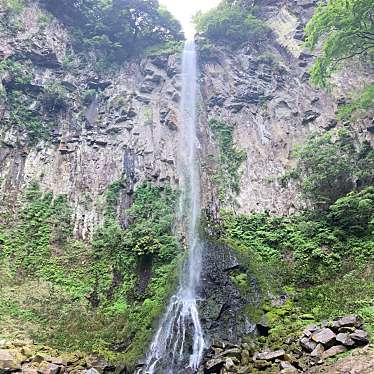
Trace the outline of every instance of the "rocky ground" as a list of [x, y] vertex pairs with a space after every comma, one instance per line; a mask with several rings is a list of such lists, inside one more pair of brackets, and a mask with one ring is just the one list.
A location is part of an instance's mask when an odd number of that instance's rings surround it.
[[7, 373], [44, 374], [58, 374], [69, 373], [76, 374], [80, 373], [89, 374], [100, 374], [112, 372], [118, 374], [125, 372], [125, 368], [120, 366], [116, 367], [109, 365], [107, 361], [91, 355], [86, 356], [78, 352], [58, 355], [56, 351], [45, 346], [35, 344], [30, 341], [12, 341], [0, 340], [0, 374]]
[[[242, 374], [262, 372], [267, 373], [280, 373], [287, 374], [303, 372], [310, 373], [369, 373], [374, 367], [374, 355], [373, 346], [368, 345], [369, 341], [367, 332], [363, 330], [362, 321], [356, 316], [348, 316], [318, 325], [311, 325], [307, 327], [298, 339], [288, 338], [282, 343], [284, 348], [273, 351], [265, 348], [260, 352], [256, 350], [256, 346], [246, 343], [239, 346], [220, 342], [214, 342], [207, 357], [202, 374], [229, 374], [238, 373]], [[352, 354], [345, 358], [338, 361], [332, 365], [333, 358], [342, 353], [350, 354], [349, 350], [354, 350]]]

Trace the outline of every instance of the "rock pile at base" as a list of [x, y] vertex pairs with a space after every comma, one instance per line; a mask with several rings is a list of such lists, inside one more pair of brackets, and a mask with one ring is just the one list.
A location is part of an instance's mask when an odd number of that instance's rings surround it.
[[6, 373], [41, 374], [63, 374], [67, 373], [76, 374], [120, 374], [125, 372], [123, 368], [110, 366], [105, 360], [92, 356], [85, 356], [79, 353], [73, 353], [57, 355], [54, 350], [44, 346], [34, 344], [28, 341], [8, 341], [0, 339], [0, 374]]
[[221, 342], [214, 342], [211, 347], [201, 373], [208, 374], [245, 374], [261, 372], [268, 373], [273, 373], [292, 374], [302, 372], [306, 372], [312, 367], [323, 364], [327, 358], [335, 356], [338, 354], [354, 348], [368, 344], [369, 340], [367, 332], [363, 330], [362, 322], [358, 316], [347, 316], [321, 325], [310, 325], [304, 330], [299, 338], [287, 338], [283, 343], [283, 349], [274, 350], [266, 349], [260, 352], [256, 352], [255, 346], [245, 343], [239, 346]]

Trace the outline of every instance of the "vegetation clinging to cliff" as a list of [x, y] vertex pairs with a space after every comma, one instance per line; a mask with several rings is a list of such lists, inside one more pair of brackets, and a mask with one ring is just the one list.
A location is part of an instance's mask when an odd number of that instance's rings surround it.
[[323, 208], [332, 204], [339, 198], [354, 189], [359, 190], [374, 183], [374, 151], [370, 144], [365, 142], [361, 145], [355, 144], [353, 133], [345, 129], [341, 129], [337, 131], [332, 130], [323, 134], [312, 134], [308, 139], [306, 143], [297, 149], [294, 154], [297, 160], [297, 165], [293, 170], [283, 177], [283, 182], [287, 182], [290, 178], [296, 179], [299, 183], [299, 187], [303, 195], [318, 208]]
[[[111, 185], [106, 194], [107, 206], [104, 225], [98, 229], [91, 244], [72, 239], [71, 211], [65, 197], [44, 193], [34, 184], [27, 190], [23, 206], [16, 218], [5, 214], [0, 217], [0, 312], [2, 316], [0, 323], [1, 336], [12, 337], [22, 332], [42, 343], [46, 343], [61, 350], [77, 350], [100, 354], [114, 360], [121, 358], [131, 365], [144, 351], [153, 332], [153, 322], [163, 310], [165, 302], [173, 286], [177, 263], [177, 239], [172, 235], [171, 228], [174, 217], [175, 193], [169, 188], [162, 189], [149, 185], [140, 186], [135, 193], [134, 203], [129, 211], [130, 223], [127, 228], [121, 227], [116, 217], [119, 195], [124, 187], [123, 180]], [[147, 227], [159, 245], [157, 253], [150, 251], [140, 253], [136, 248], [137, 243], [141, 243], [144, 236], [143, 227]]]
[[251, 8], [246, 8], [242, 7], [238, 4], [228, 1], [222, 1], [218, 6], [204, 13], [199, 12], [194, 19], [196, 26], [196, 31], [213, 42], [218, 44], [229, 43], [229, 45], [234, 47], [241, 43], [245, 42], [258, 43], [267, 39], [270, 33], [270, 28], [265, 25], [264, 22], [256, 18], [251, 12]]
[[327, 3], [321, 2], [312, 18], [306, 26], [306, 45], [312, 49], [316, 48], [319, 41], [323, 40], [322, 54], [317, 59], [311, 71], [311, 80], [314, 84], [326, 87], [328, 84], [328, 80], [334, 72], [340, 68], [344, 62], [355, 57], [359, 57], [365, 62], [370, 63], [374, 50], [374, 2], [366, 0], [329, 0]]
[[152, 0], [130, 0], [126, 1], [112, 0], [96, 0], [92, 1], [82, 0], [75, 1], [67, 0], [53, 0], [51, 1], [43, 1], [44, 6], [59, 19], [72, 28], [76, 39], [76, 49], [91, 48], [115, 58], [120, 58], [137, 54], [146, 48], [166, 42], [184, 39], [179, 22], [163, 7], [159, 6], [158, 1]]

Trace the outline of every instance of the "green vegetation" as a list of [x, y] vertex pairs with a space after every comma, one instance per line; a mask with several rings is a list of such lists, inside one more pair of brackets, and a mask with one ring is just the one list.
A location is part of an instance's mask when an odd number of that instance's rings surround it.
[[56, 114], [67, 108], [68, 94], [67, 90], [60, 84], [56, 82], [46, 82], [44, 86], [40, 86], [33, 84], [34, 72], [32, 65], [29, 61], [15, 61], [11, 59], [7, 59], [0, 62], [0, 73], [7, 73], [6, 78], [3, 82], [3, 88], [1, 96], [8, 108], [10, 113], [9, 117], [3, 121], [6, 126], [15, 128], [22, 132], [26, 132], [29, 145], [34, 145], [41, 140], [48, 140], [52, 125], [56, 120]]
[[230, 1], [222, 1], [217, 7], [204, 13], [199, 13], [195, 16], [194, 20], [196, 27], [196, 31], [200, 33], [214, 43], [223, 44], [229, 43], [229, 45], [234, 47], [243, 42], [260, 43], [268, 39], [271, 31], [263, 22], [255, 17], [252, 13], [252, 8], [245, 7]]
[[317, 47], [319, 41], [323, 40], [322, 54], [317, 59], [311, 71], [311, 79], [312, 83], [324, 87], [328, 86], [328, 80], [334, 72], [340, 68], [344, 62], [356, 57], [360, 57], [365, 62], [370, 63], [372, 55], [374, 51], [374, 2], [365, 0], [329, 0], [327, 3], [321, 2], [312, 18], [306, 26], [306, 45], [313, 50]]
[[244, 150], [239, 149], [234, 145], [233, 136], [234, 126], [231, 124], [225, 123], [215, 119], [209, 119], [209, 125], [215, 137], [215, 141], [219, 148], [218, 170], [214, 178], [219, 188], [219, 197], [224, 200], [229, 189], [237, 193], [239, 190], [239, 177], [238, 170], [243, 161], [246, 159], [246, 154]]
[[[77, 350], [97, 353], [115, 361], [123, 361], [130, 367], [144, 351], [153, 332], [154, 322], [163, 310], [167, 299], [172, 289], [176, 275], [178, 244], [171, 232], [176, 194], [169, 188], [162, 189], [148, 185], [140, 186], [136, 191], [133, 205], [128, 211], [130, 222], [127, 228], [122, 228], [115, 217], [120, 195], [124, 187], [124, 181], [118, 181], [109, 187], [106, 196], [105, 222], [95, 233], [91, 244], [80, 242], [72, 239], [71, 212], [65, 197], [42, 192], [34, 184], [27, 191], [22, 209], [16, 218], [3, 216], [0, 222], [0, 279], [2, 286], [0, 291], [1, 335], [12, 337], [24, 334], [62, 351]], [[148, 234], [157, 242], [157, 252], [142, 245], [149, 241]]]
[[148, 0], [141, 1], [137, 0], [124, 1], [102, 0], [87, 1], [83, 0], [74, 1], [66, 0], [51, 0], [42, 2], [46, 9], [67, 25], [72, 27], [75, 38], [75, 46], [76, 50], [92, 49], [112, 60], [121, 60], [132, 55], [136, 55], [150, 47], [167, 42], [182, 40], [183, 36], [180, 25], [164, 7], [159, 7], [158, 1]]
[[297, 159], [297, 167], [282, 178], [285, 184], [289, 179], [295, 179], [299, 181], [299, 186], [302, 193], [307, 198], [318, 208], [323, 208], [330, 205], [353, 189], [361, 189], [374, 183], [374, 151], [370, 145], [365, 142], [359, 146], [356, 143], [352, 133], [346, 129], [327, 131], [323, 134], [315, 134], [310, 137], [305, 144], [297, 149], [293, 154]]
[[[264, 213], [254, 213], [247, 215], [237, 215], [232, 212], [222, 212], [220, 225], [215, 228], [220, 234], [219, 239], [227, 244], [237, 252], [241, 263], [246, 272], [235, 275], [234, 281], [242, 292], [247, 294], [253, 291], [249, 280], [254, 276], [262, 292], [264, 312], [271, 327], [270, 337], [262, 342], [278, 349], [281, 339], [293, 334], [297, 335], [303, 325], [349, 313], [357, 313], [363, 316], [368, 327], [374, 318], [372, 301], [374, 296], [374, 277], [370, 270], [374, 261], [374, 187], [370, 186], [360, 192], [352, 192], [339, 199], [324, 212], [306, 213], [285, 217], [270, 216]], [[282, 307], [269, 307], [267, 297], [269, 295], [286, 294], [288, 300]], [[261, 318], [261, 311], [249, 309], [250, 317], [255, 320]]]
[[363, 115], [367, 114], [368, 111], [373, 110], [374, 106], [374, 84], [368, 84], [358, 95], [357, 93], [351, 103], [341, 106], [338, 111], [338, 119], [343, 120], [348, 120], [352, 118], [354, 119]]

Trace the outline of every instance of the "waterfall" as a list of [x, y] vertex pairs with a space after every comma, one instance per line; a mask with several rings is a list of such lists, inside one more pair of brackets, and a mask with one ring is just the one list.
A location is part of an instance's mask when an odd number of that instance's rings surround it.
[[[200, 181], [197, 151], [196, 118], [197, 74], [197, 68], [195, 44], [193, 41], [187, 41], [183, 51], [182, 74], [181, 122], [179, 131], [178, 154], [178, 170], [180, 181], [181, 194], [180, 203], [181, 218], [186, 236], [186, 243], [188, 247], [188, 256], [182, 268], [179, 287], [177, 291], [171, 298], [166, 311], [151, 344], [144, 367], [139, 372], [143, 374], [171, 374], [182, 373], [184, 368], [189, 368], [193, 371], [197, 370], [200, 363], [205, 345], [203, 333], [198, 313], [197, 302], [197, 290], [200, 280], [202, 253], [202, 244], [198, 237], [198, 228], [200, 209]], [[192, 353], [190, 349], [189, 343], [192, 343]]]

